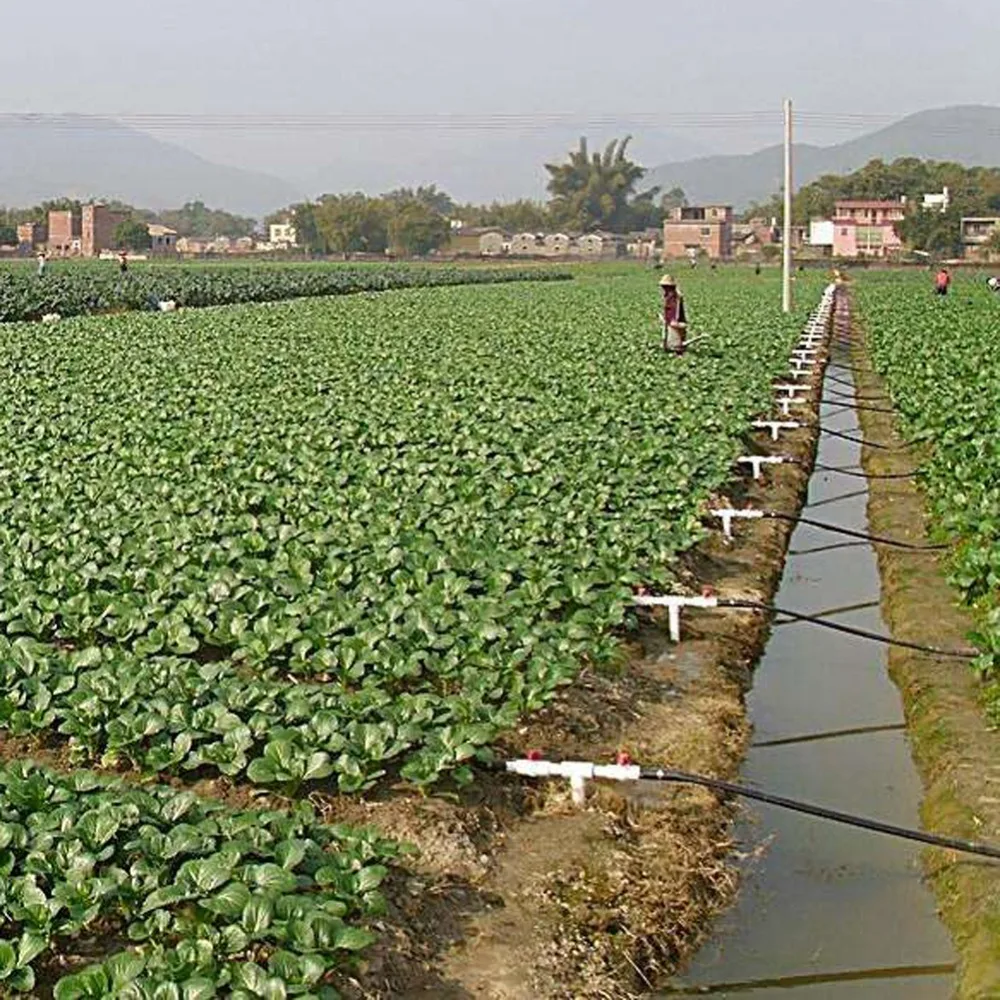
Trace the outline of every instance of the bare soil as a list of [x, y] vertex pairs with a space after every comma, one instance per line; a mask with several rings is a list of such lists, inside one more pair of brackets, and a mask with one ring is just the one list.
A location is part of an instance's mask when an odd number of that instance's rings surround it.
[[[927, 830], [973, 839], [1000, 843], [1000, 736], [988, 723], [981, 706], [981, 687], [967, 663], [892, 647], [889, 656], [890, 673], [902, 693], [914, 756], [926, 789], [921, 815]], [[960, 956], [957, 996], [963, 1000], [1000, 997], [1000, 865], [942, 850], [926, 851], [925, 867]], [[882, 581], [882, 612], [895, 637], [945, 648], [968, 648], [972, 619], [959, 605], [959, 596], [946, 580], [948, 552], [915, 552], [876, 546]], [[911, 479], [869, 480], [869, 523], [874, 534], [925, 543], [927, 515], [923, 494]], [[921, 455], [911, 449], [888, 451], [867, 447], [863, 449], [863, 468], [872, 473], [898, 473], [917, 467]], [[897, 433], [895, 415], [871, 411], [858, 412], [866, 441], [900, 447], [904, 443]], [[884, 382], [873, 372], [858, 328], [855, 357], [859, 395], [885, 395]]]

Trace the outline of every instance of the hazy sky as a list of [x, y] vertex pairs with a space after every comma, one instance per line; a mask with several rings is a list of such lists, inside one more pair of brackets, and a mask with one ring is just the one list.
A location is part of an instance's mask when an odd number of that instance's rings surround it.
[[[0, 67], [0, 112], [252, 114], [419, 114], [561, 113], [570, 115], [744, 113], [776, 109], [787, 94], [803, 112], [896, 115], [953, 103], [1000, 104], [997, 49], [999, 0], [642, 0], [613, 4], [603, 0], [89, 0], [0, 0], [0, 32], [6, 41]], [[483, 149], [495, 149], [498, 162], [557, 149], [579, 130], [573, 123], [547, 134], [450, 132], [422, 128], [408, 131], [284, 132], [183, 128], [168, 137], [219, 161], [256, 167], [314, 186], [376, 186], [394, 179], [424, 180], [449, 161], [452, 182], [474, 187]], [[743, 151], [781, 138], [773, 123], [678, 128], [667, 122], [663, 128], [637, 131], [634, 149], [648, 165], [705, 151]], [[847, 128], [813, 128], [799, 134], [806, 141], [835, 142], [855, 134]]]

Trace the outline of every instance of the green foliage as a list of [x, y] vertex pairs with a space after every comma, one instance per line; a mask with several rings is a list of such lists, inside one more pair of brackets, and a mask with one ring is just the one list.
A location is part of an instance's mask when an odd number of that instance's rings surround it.
[[147, 225], [133, 218], [129, 218], [123, 221], [116, 226], [114, 234], [114, 240], [116, 248], [122, 248], [136, 252], [141, 252], [149, 249], [152, 242]]
[[0, 726], [12, 733], [59, 733], [79, 756], [170, 772], [205, 768], [288, 790], [331, 778], [346, 792], [368, 787], [391, 769], [420, 784], [467, 763], [522, 716], [545, 705], [581, 668], [613, 657], [635, 584], [668, 585], [675, 555], [701, 536], [699, 506], [728, 478], [750, 416], [765, 409], [803, 316], [782, 317], [776, 277], [690, 275], [684, 290], [695, 327], [711, 331], [710, 347], [676, 360], [657, 350], [657, 286], [646, 270], [617, 269], [572, 283], [440, 289], [177, 314], [167, 322], [136, 315], [0, 330], [0, 365], [6, 373], [0, 407]]
[[866, 275], [856, 294], [868, 329], [874, 364], [886, 379], [908, 437], [931, 448], [922, 473], [937, 534], [957, 540], [951, 579], [976, 614], [980, 625], [973, 639], [982, 651], [976, 667], [993, 682], [1000, 678], [1000, 406], [1000, 314], [994, 294], [987, 290], [980, 274], [974, 279], [957, 275], [950, 296], [932, 299], [929, 275], [893, 276]]
[[539, 269], [382, 266], [296, 265], [198, 265], [133, 267], [126, 282], [121, 281], [115, 268], [107, 263], [89, 264], [75, 263], [49, 268], [43, 281], [37, 281], [33, 271], [25, 267], [0, 268], [0, 323], [40, 317], [52, 311], [67, 316], [124, 309], [138, 310], [147, 308], [151, 296], [158, 300], [171, 299], [183, 307], [198, 307], [377, 291], [399, 288], [518, 281], [562, 280], [570, 276], [563, 272]]
[[498, 227], [509, 233], [532, 232], [543, 232], [553, 227], [546, 205], [526, 199], [521, 199], [510, 203], [494, 202], [487, 206], [465, 205], [456, 210], [456, 216], [462, 220], [465, 225], [475, 227]]
[[633, 228], [637, 217], [645, 224], [659, 190], [655, 188], [636, 196], [636, 187], [646, 170], [626, 157], [630, 137], [608, 143], [603, 152], [589, 153], [586, 138], [581, 138], [578, 149], [571, 151], [566, 163], [545, 165], [549, 175], [548, 189], [552, 197], [549, 206], [549, 214], [556, 225], [576, 232], [586, 232], [603, 229], [615, 232], [625, 232]]
[[407, 256], [424, 256], [444, 245], [449, 238], [449, 224], [447, 219], [420, 201], [413, 200], [398, 205], [390, 218], [388, 233], [390, 247], [397, 253]]
[[179, 209], [161, 211], [157, 214], [162, 224], [176, 230], [179, 236], [207, 238], [218, 236], [237, 238], [251, 235], [255, 228], [255, 220], [238, 216], [223, 210], [207, 208], [201, 200], [187, 203]]
[[292, 811], [231, 811], [185, 792], [104, 781], [82, 771], [64, 777], [25, 763], [0, 765], [0, 935], [0, 989], [5, 995], [33, 993], [37, 968], [69, 941], [83, 936], [134, 942], [127, 950], [113, 951], [99, 964], [61, 977], [53, 987], [56, 1000], [114, 997], [320, 996], [324, 978], [374, 939], [359, 922], [385, 912], [378, 889], [398, 848], [370, 832], [316, 824], [307, 805]]
[[[793, 200], [793, 222], [804, 225], [812, 218], [829, 218], [833, 215], [835, 201], [839, 199], [898, 199], [904, 195], [914, 207], [914, 219], [907, 219], [906, 239], [918, 249], [950, 253], [958, 238], [957, 225], [963, 215], [1000, 215], [1000, 167], [967, 167], [955, 163], [927, 161], [909, 157], [897, 159], [888, 164], [877, 158], [858, 170], [846, 175], [826, 175], [796, 191]], [[923, 194], [941, 191], [948, 186], [953, 208], [941, 218], [931, 219], [931, 215], [918, 210]], [[781, 196], [777, 195], [765, 205], [751, 205], [743, 217], [780, 217], [784, 214]]]
[[0, 222], [0, 246], [5, 245], [17, 245], [17, 230], [16, 225], [8, 225]]

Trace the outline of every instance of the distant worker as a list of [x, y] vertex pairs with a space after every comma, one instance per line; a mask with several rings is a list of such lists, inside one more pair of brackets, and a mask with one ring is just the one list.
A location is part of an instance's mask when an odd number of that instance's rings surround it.
[[119, 271], [121, 276], [124, 277], [128, 271], [128, 256], [126, 250], [122, 250], [119, 254]]
[[685, 352], [687, 324], [684, 302], [673, 278], [668, 274], [661, 277], [660, 284], [663, 294], [663, 311], [662, 315], [663, 335], [663, 348], [666, 352], [680, 355]]
[[37, 274], [39, 278], [43, 277], [46, 269], [47, 257], [45, 251], [39, 251], [37, 254]]
[[991, 292], [995, 294], [1000, 294], [1000, 280], [995, 275], [989, 277], [987, 281], [987, 285]]
[[951, 277], [947, 269], [942, 267], [937, 273], [935, 279], [935, 295], [944, 296], [948, 294], [949, 289], [951, 282]]
[[755, 274], [759, 276], [760, 275], [762, 271], [761, 265], [758, 261], [755, 266]]

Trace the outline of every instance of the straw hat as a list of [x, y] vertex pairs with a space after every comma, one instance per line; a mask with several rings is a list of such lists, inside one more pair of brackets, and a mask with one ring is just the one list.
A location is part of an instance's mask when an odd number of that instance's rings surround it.
[[676, 286], [676, 281], [672, 276], [668, 274], [664, 274], [659, 283], [661, 287], [662, 286]]

